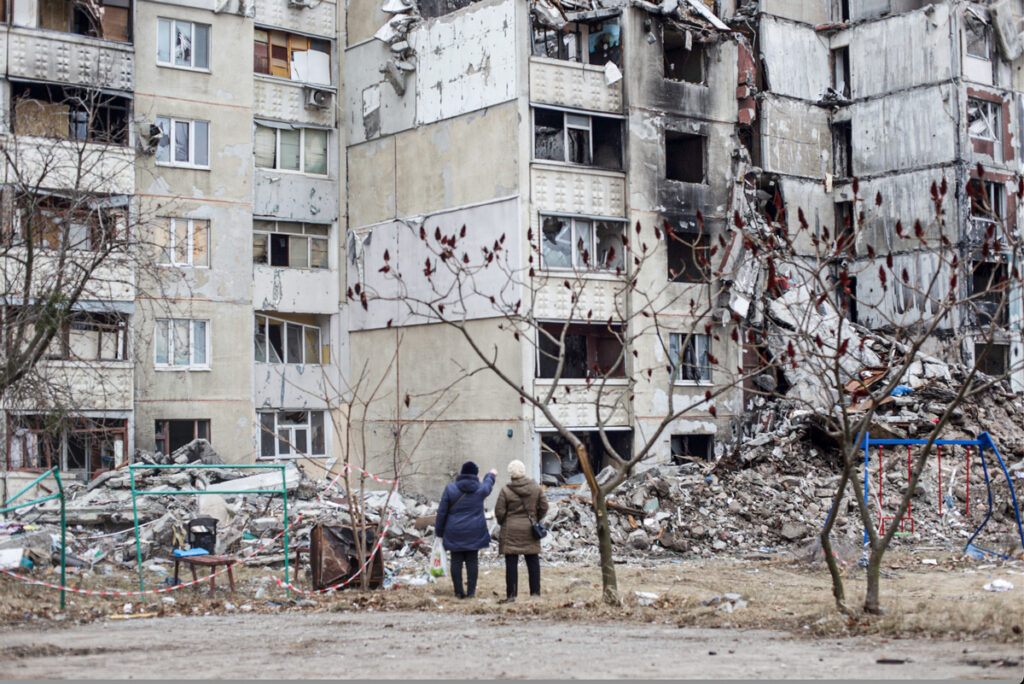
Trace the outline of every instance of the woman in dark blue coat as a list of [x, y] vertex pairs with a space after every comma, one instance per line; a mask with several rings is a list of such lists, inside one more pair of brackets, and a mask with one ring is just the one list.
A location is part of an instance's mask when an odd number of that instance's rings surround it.
[[[475, 463], [469, 461], [463, 464], [460, 474], [453, 483], [447, 484], [439, 503], [435, 524], [435, 534], [443, 539], [444, 548], [450, 552], [451, 576], [457, 598], [474, 598], [478, 575], [478, 551], [490, 544], [490, 536], [486, 522], [483, 503], [492, 490], [497, 474], [497, 470], [491, 470], [480, 483], [477, 478], [479, 470]], [[462, 566], [466, 567], [467, 583], [464, 591], [462, 582]]]

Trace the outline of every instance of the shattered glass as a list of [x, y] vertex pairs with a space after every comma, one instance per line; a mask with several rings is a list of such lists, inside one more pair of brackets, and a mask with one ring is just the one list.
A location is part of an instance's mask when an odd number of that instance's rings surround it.
[[548, 268], [572, 268], [572, 244], [571, 225], [570, 221], [553, 217], [544, 217], [541, 234], [542, 242], [542, 253], [543, 265]]

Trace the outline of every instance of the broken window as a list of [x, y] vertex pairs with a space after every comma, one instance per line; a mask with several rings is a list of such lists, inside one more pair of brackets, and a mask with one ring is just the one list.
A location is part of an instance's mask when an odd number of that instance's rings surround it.
[[330, 226], [326, 225], [295, 222], [260, 220], [253, 220], [253, 263], [267, 264], [277, 267], [325, 269], [329, 267], [328, 250]]
[[1006, 375], [1010, 365], [1009, 345], [993, 343], [986, 348], [986, 343], [976, 343], [974, 349], [977, 369], [984, 374], [998, 378]]
[[968, 56], [990, 61], [992, 49], [990, 41], [988, 26], [980, 19], [970, 13], [966, 13], [964, 25], [965, 31], [965, 48]]
[[262, 363], [281, 364], [322, 364], [321, 331], [320, 327], [290, 320], [262, 315], [255, 315], [254, 346], [255, 360]]
[[260, 412], [260, 456], [264, 458], [310, 456], [325, 456], [324, 412], [320, 411], [295, 411], [283, 410], [272, 412]]
[[258, 29], [254, 30], [254, 73], [271, 75], [311, 84], [331, 85], [330, 41], [276, 30]]
[[851, 255], [855, 255], [855, 231], [854, 208], [853, 202], [849, 201], [835, 202], [835, 220], [834, 233], [837, 238], [837, 252], [840, 254]]
[[200, 69], [209, 69], [210, 41], [210, 26], [173, 19], [158, 18], [157, 63], [161, 65]]
[[[538, 378], [555, 378], [560, 358], [564, 358], [560, 379], [575, 379], [625, 376], [623, 350], [623, 327], [618, 324], [584, 324], [542, 323], [538, 330]], [[564, 354], [560, 353], [558, 340], [565, 330]]]
[[98, 0], [88, 2], [71, 0], [39, 0], [39, 27], [46, 29], [124, 42], [131, 41], [131, 0]]
[[47, 358], [54, 359], [92, 361], [119, 360], [127, 360], [127, 340], [128, 318], [125, 314], [117, 313], [77, 312], [71, 314], [56, 333], [47, 352]]
[[850, 122], [840, 122], [832, 124], [833, 146], [833, 173], [836, 178], [845, 179], [853, 177], [852, 158], [852, 126]]
[[846, 319], [853, 323], [858, 323], [858, 317], [857, 282], [857, 277], [848, 277], [845, 289], [841, 280], [836, 282], [836, 288], [837, 300], [840, 311]]
[[707, 461], [713, 457], [714, 437], [710, 434], [676, 434], [671, 436], [671, 459], [674, 464], [682, 464], [692, 462], [696, 460]]
[[21, 203], [19, 212], [22, 239], [34, 245], [37, 249], [58, 250], [119, 251], [124, 248], [126, 240], [126, 214], [120, 198], [94, 197], [73, 199], [54, 195], [34, 197]]
[[675, 131], [665, 130], [665, 140], [666, 179], [690, 183], [706, 183], [706, 151], [706, 136]]
[[205, 320], [179, 319], [156, 319], [155, 324], [155, 367], [162, 369], [185, 370], [192, 369], [209, 370], [209, 337], [208, 333], [209, 323]]
[[576, 114], [559, 110], [534, 108], [534, 155], [536, 159], [551, 160], [618, 170], [622, 169], [622, 121], [616, 118]]
[[1009, 301], [1007, 295], [1008, 280], [1006, 264], [997, 262], [981, 261], [974, 263], [972, 267], [971, 294], [971, 302], [976, 313], [978, 325], [983, 326], [994, 324], [999, 325], [1006, 325], [1009, 319], [1008, 312]]
[[695, 40], [693, 32], [667, 24], [663, 24], [663, 59], [664, 75], [666, 79], [699, 84], [705, 84], [705, 50], [703, 45]]
[[[581, 485], [585, 483], [585, 477], [576, 451], [571, 442], [556, 432], [540, 432], [541, 483], [548, 486], [573, 485]], [[609, 455], [599, 430], [572, 430], [573, 435], [583, 443], [586, 448], [592, 472], [596, 474], [610, 463]], [[627, 429], [605, 429], [604, 436], [620, 460], [629, 460], [632, 455], [632, 431]]]
[[567, 268], [605, 270], [623, 269], [623, 232], [625, 225], [623, 221], [597, 220], [567, 217], [545, 216], [541, 215], [541, 233], [540, 231], [542, 264], [546, 268]]
[[165, 117], [157, 117], [156, 122], [161, 131], [161, 135], [156, 152], [156, 161], [167, 165], [200, 168], [209, 168], [209, 122], [194, 121]]
[[169, 455], [178, 449], [196, 439], [204, 439], [210, 442], [210, 419], [179, 419], [175, 420], [155, 420], [155, 444], [156, 452]]
[[847, 99], [851, 96], [850, 79], [849, 46], [831, 50], [832, 74], [832, 86], [835, 91]]
[[971, 241], [980, 242], [1000, 240], [1002, 231], [1002, 223], [1005, 216], [1004, 210], [1005, 204], [1005, 186], [1000, 183], [973, 178], [968, 183], [967, 190], [970, 201], [970, 217], [971, 221], [970, 234]]
[[672, 281], [690, 283], [702, 283], [710, 281], [710, 265], [709, 260], [710, 236], [702, 233], [687, 233], [676, 230], [670, 232], [666, 230], [668, 279]]
[[832, 10], [831, 15], [834, 22], [846, 22], [850, 20], [850, 4], [849, 0], [832, 0], [831, 5]]
[[160, 265], [205, 267], [209, 266], [209, 239], [210, 221], [199, 219], [171, 218], [162, 218], [157, 220], [154, 232], [154, 241], [158, 251], [157, 261]]
[[576, 24], [568, 23], [561, 30], [545, 27], [534, 19], [532, 38], [532, 55], [537, 56], [569, 61], [584, 62], [583, 54], [581, 50], [582, 38], [582, 31]]
[[532, 23], [532, 55], [601, 66], [608, 62], [621, 64], [620, 32], [618, 17], [591, 22], [567, 23], [560, 29], [554, 29], [546, 26], [535, 18]]
[[324, 129], [302, 128], [283, 123], [264, 121], [254, 124], [254, 150], [256, 167], [299, 172], [317, 175], [327, 175], [327, 153], [328, 131]]
[[1001, 142], [1001, 103], [975, 98], [968, 98], [968, 129], [970, 138], [995, 142]]
[[43, 470], [56, 466], [62, 471], [80, 474], [87, 480], [103, 470], [115, 468], [126, 461], [127, 430], [125, 419], [75, 417], [68, 419], [40, 414], [14, 415], [8, 414], [8, 467], [13, 470], [20, 469]]
[[711, 336], [704, 334], [669, 333], [669, 361], [671, 368], [671, 376], [673, 382], [685, 381], [690, 382], [711, 382], [712, 376], [712, 370], [709, 358], [711, 351]]
[[54, 85], [12, 83], [12, 99], [14, 103], [13, 129], [15, 133], [22, 135], [48, 137], [107, 144], [126, 145], [128, 138], [128, 99], [92, 91]]

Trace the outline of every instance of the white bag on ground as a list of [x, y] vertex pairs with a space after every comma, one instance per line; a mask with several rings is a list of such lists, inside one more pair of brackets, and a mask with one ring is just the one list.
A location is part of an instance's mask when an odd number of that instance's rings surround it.
[[430, 574], [435, 577], [442, 577], [448, 575], [447, 561], [446, 554], [443, 545], [443, 540], [440, 538], [436, 538], [432, 547], [430, 563]]

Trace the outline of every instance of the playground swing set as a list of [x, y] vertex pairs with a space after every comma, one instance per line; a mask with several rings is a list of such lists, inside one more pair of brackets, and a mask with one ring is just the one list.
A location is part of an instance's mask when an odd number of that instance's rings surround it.
[[[1000, 454], [989, 434], [983, 431], [975, 440], [934, 440], [938, 461], [938, 512], [942, 515], [943, 496], [942, 487], [942, 469], [943, 447], [947, 447], [947, 461], [951, 452], [956, 459], [956, 447], [963, 447], [966, 476], [965, 489], [965, 519], [970, 511], [970, 469], [973, 456], [980, 460], [984, 474], [987, 497], [987, 505], [984, 519], [968, 540], [963, 550], [971, 555], [978, 556], [984, 553], [1006, 559], [1006, 555], [975, 545], [974, 541], [990, 520], [993, 509], [992, 485], [986, 458], [986, 452], [991, 452], [1007, 481], [1022, 549], [1024, 549], [1024, 530], [1012, 479]], [[874, 439], [865, 434], [858, 445], [864, 451], [864, 502], [869, 505], [869, 470], [872, 446], [877, 448], [878, 470], [877, 500], [879, 515], [878, 528], [879, 534], [884, 534], [887, 522], [900, 525], [895, 535], [910, 535], [914, 533], [914, 520], [910, 503], [904, 516], [898, 522], [894, 516], [884, 516], [883, 499], [884, 449], [906, 447], [908, 484], [912, 475], [912, 450], [914, 446], [924, 446], [930, 442], [925, 439]], [[864, 545], [868, 544], [868, 531], [864, 529]]]

